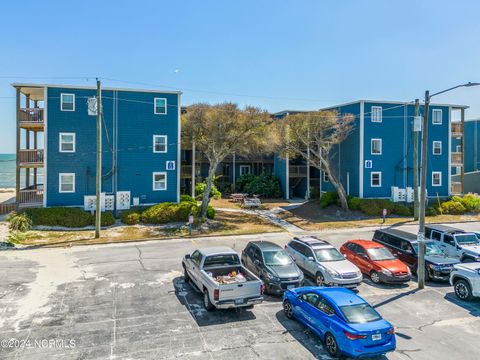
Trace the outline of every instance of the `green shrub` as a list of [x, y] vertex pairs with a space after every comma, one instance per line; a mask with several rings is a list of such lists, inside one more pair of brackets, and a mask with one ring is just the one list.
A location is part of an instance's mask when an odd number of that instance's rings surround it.
[[460, 215], [465, 213], [466, 209], [464, 205], [460, 202], [452, 200], [448, 200], [450, 201], [443, 202], [440, 206], [441, 211], [443, 214]]
[[148, 224], [159, 224], [171, 222], [176, 221], [187, 221], [190, 213], [196, 213], [197, 205], [190, 202], [182, 202], [178, 204], [170, 203], [167, 202], [155, 205], [144, 210], [141, 215], [141, 221]]
[[391, 213], [402, 216], [412, 216], [413, 214], [413, 208], [400, 204], [395, 203], [392, 208]]
[[393, 212], [395, 203], [385, 199], [361, 199], [360, 207], [360, 211], [361, 211], [367, 215], [372, 216], [383, 216], [383, 209], [386, 209], [388, 214], [392, 214]]
[[214, 219], [216, 214], [216, 212], [214, 208], [210, 206], [208, 206], [206, 215], [208, 219]]
[[55, 226], [74, 227], [85, 227], [94, 224], [94, 217], [90, 213], [86, 212], [79, 208], [63, 207], [54, 207], [50, 208], [33, 208], [24, 210], [24, 213], [28, 215], [32, 219], [33, 225]]
[[435, 207], [428, 207], [425, 212], [425, 215], [428, 216], [437, 216], [437, 211]]
[[277, 177], [273, 175], [262, 173], [261, 175], [257, 176], [250, 174], [241, 175], [237, 181], [237, 187], [238, 191], [245, 192], [249, 194], [255, 194], [261, 196], [261, 197], [274, 198], [280, 197], [282, 193], [280, 183]]
[[26, 214], [24, 213], [12, 213], [8, 218], [10, 230], [15, 231], [24, 232], [29, 231], [32, 227], [32, 221], [30, 217]]
[[[206, 183], [205, 182], [201, 182], [196, 184], [195, 189], [196, 199], [201, 200], [205, 191], [206, 187]], [[220, 199], [222, 195], [221, 193], [213, 183], [212, 186], [210, 194], [210, 198], [212, 197], [216, 199]]]
[[[110, 212], [102, 212], [101, 215], [101, 226], [111, 226], [115, 224], [116, 220], [112, 213]], [[94, 225], [95, 221], [95, 219], [93, 222]]]
[[184, 194], [180, 196], [180, 202], [189, 202], [196, 205], [197, 203], [197, 201], [191, 196], [187, 194]]
[[348, 205], [350, 210], [354, 210], [356, 211], [360, 210], [360, 206], [362, 201], [362, 199], [355, 197], [350, 197], [346, 200], [348, 200]]
[[139, 211], [135, 209], [130, 210], [122, 212], [121, 217], [121, 221], [123, 224], [130, 225], [135, 225], [139, 223], [141, 219], [141, 215]]
[[467, 212], [479, 213], [480, 211], [480, 197], [472, 194], [467, 194], [462, 197], [454, 196], [452, 200], [460, 203], [464, 206]]
[[339, 198], [337, 192], [335, 191], [331, 191], [323, 193], [320, 199], [320, 208], [322, 208], [322, 209], [334, 204], [337, 204]]
[[314, 200], [315, 199], [319, 199], [320, 197], [320, 191], [318, 187], [310, 187], [310, 199]]

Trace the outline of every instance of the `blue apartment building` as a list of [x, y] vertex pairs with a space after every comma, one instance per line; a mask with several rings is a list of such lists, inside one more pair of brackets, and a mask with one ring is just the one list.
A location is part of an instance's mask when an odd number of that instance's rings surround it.
[[[325, 108], [319, 110], [336, 110], [340, 115], [349, 114], [355, 116], [355, 128], [351, 135], [336, 149], [333, 161], [340, 180], [349, 195], [362, 198], [392, 198], [392, 187], [400, 189], [414, 188], [413, 168], [420, 165], [413, 162], [413, 121], [415, 108], [413, 103], [399, 102], [362, 100]], [[463, 119], [466, 106], [445, 104], [431, 104], [429, 111], [427, 173], [427, 190], [429, 197], [447, 197], [460, 192], [461, 184], [451, 182], [451, 170], [453, 166], [461, 166], [461, 153], [452, 154], [452, 131], [456, 137], [463, 136], [458, 125], [452, 129], [452, 111], [459, 111]], [[321, 192], [333, 190], [326, 173], [313, 168], [302, 159], [283, 159], [276, 156], [274, 171], [281, 181], [285, 198], [307, 197], [313, 187], [317, 187]], [[274, 114], [279, 118], [297, 111], [285, 111]], [[419, 111], [423, 117], [424, 109], [422, 105]]]
[[[16, 89], [17, 137], [17, 207], [79, 206], [89, 210], [95, 199], [96, 157], [96, 113], [89, 110], [88, 102], [97, 95], [95, 87], [16, 83], [11, 85]], [[102, 92], [103, 117], [102, 122], [102, 207], [107, 210], [127, 209], [132, 205], [146, 205], [169, 201], [179, 202], [180, 186], [180, 92], [175, 91], [104, 88]]]

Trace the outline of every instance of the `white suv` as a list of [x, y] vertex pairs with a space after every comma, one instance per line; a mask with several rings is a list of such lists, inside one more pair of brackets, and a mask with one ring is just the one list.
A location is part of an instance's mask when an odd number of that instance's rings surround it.
[[450, 275], [450, 284], [454, 287], [455, 293], [458, 298], [462, 300], [471, 300], [475, 297], [480, 297], [480, 263], [463, 263], [454, 265], [454, 268]]
[[442, 225], [427, 225], [425, 228], [425, 234], [426, 238], [438, 241], [438, 244], [446, 254], [447, 256], [457, 258], [462, 262], [467, 262], [480, 261], [480, 241], [477, 235], [472, 232], [466, 232], [462, 230], [448, 226]]
[[307, 237], [296, 237], [292, 239], [286, 247], [286, 249], [297, 265], [306, 274], [314, 278], [317, 286], [334, 285], [348, 287], [352, 288], [358, 286], [362, 281], [363, 277], [359, 268], [348, 260], [333, 246], [329, 243], [312, 236]]

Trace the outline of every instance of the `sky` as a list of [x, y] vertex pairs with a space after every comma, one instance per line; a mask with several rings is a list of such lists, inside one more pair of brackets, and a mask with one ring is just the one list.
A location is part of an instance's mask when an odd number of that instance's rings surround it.
[[[182, 103], [186, 105], [198, 102], [218, 103], [227, 101], [257, 106], [272, 112], [288, 109], [316, 109], [358, 99], [410, 101], [423, 96], [425, 90], [436, 92], [467, 81], [480, 82], [480, 2], [476, 0], [295, 0], [253, 0], [231, 1], [220, 0], [134, 1], [36, 1], [3, 1], [0, 19], [0, 153], [15, 152], [15, 93], [10, 84], [14, 82], [95, 85], [95, 77], [101, 77], [104, 86], [143, 88], [176, 89], [183, 91]], [[434, 101], [468, 105], [467, 118], [480, 118], [480, 87], [460, 89], [438, 97]]]

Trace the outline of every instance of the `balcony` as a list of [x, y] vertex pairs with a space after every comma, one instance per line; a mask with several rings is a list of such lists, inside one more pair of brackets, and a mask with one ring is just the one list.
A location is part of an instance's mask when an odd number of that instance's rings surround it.
[[27, 149], [25, 150], [20, 150], [18, 154], [18, 160], [19, 166], [24, 167], [41, 167], [43, 166], [44, 158], [44, 150], [42, 149]]
[[462, 137], [464, 132], [463, 125], [461, 122], [452, 122], [451, 125], [451, 133], [452, 137]]
[[463, 153], [461, 152], [452, 152], [451, 155], [451, 165], [454, 166], [462, 166], [463, 164]]
[[26, 189], [21, 189], [19, 192], [17, 202], [19, 207], [35, 207], [42, 206], [43, 204], [43, 188], [41, 185], [39, 188], [33, 189], [32, 188]]
[[185, 179], [186, 178], [191, 178], [192, 176], [192, 165], [182, 165], [181, 168], [181, 178]]
[[305, 165], [292, 165], [290, 166], [289, 167], [289, 177], [293, 178], [296, 177], [306, 177], [307, 175], [307, 166]]
[[25, 128], [38, 128], [43, 129], [44, 123], [44, 108], [20, 108], [19, 111], [19, 119], [18, 119], [20, 127]]

